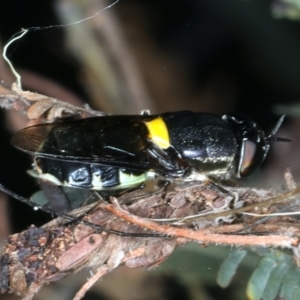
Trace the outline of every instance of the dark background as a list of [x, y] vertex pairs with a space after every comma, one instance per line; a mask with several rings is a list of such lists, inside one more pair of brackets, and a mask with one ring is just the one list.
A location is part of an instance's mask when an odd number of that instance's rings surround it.
[[[300, 97], [300, 26], [298, 22], [288, 19], [276, 19], [272, 13], [274, 2], [257, 0], [250, 1], [232, 0], [221, 1], [209, 0], [191, 1], [122, 0], [109, 11], [117, 18], [122, 34], [135, 60], [148, 95], [153, 103], [154, 113], [183, 109], [190, 109], [196, 111], [205, 111], [221, 115], [228, 112], [237, 112], [245, 114], [256, 120], [266, 131], [270, 131], [279, 117], [274, 113], [279, 104], [290, 105], [297, 104]], [[69, 49], [64, 28], [32, 32], [11, 46], [8, 54], [17, 70], [29, 71], [36, 76], [42, 76], [47, 81], [57, 83], [64, 89], [74, 94], [84, 102], [90, 103], [96, 109], [104, 109], [102, 103], [92, 98], [82, 72], [85, 66]], [[3, 46], [20, 29], [35, 26], [42, 27], [62, 23], [55, 12], [54, 1], [20, 0], [2, 1], [0, 11], [0, 40]], [[0, 111], [1, 126], [0, 137], [0, 182], [15, 192], [28, 197], [39, 187], [25, 172], [31, 162], [28, 156], [12, 148], [9, 144], [9, 138], [12, 134], [7, 128], [4, 111]], [[8, 213], [13, 225], [13, 231], [19, 231], [31, 224], [43, 224], [48, 216], [35, 212], [11, 199]], [[48, 90], [35, 83], [23, 74], [23, 89], [49, 94]], [[284, 170], [282, 166], [291, 165], [298, 171], [297, 162], [286, 161], [281, 162], [280, 177]], [[63, 100], [60, 93], [53, 95]], [[273, 161], [268, 160], [266, 164], [271, 165]], [[289, 117], [286, 124], [293, 122]], [[137, 113], [134, 106], [131, 113]]]

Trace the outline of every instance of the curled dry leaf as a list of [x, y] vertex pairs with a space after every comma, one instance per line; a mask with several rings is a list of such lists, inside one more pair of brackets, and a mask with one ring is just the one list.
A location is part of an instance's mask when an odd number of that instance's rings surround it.
[[[277, 217], [264, 224], [257, 225], [245, 236], [236, 233], [254, 222], [255, 218], [234, 213], [242, 208], [230, 210], [236, 200], [232, 196], [232, 202], [228, 201], [228, 193], [219, 191], [209, 184], [195, 183], [177, 187], [177, 190], [168, 192], [163, 200], [160, 193], [140, 195], [136, 192], [124, 195], [118, 198], [110, 198], [110, 204], [103, 202], [93, 206], [86, 206], [70, 213], [74, 216], [80, 216], [84, 215], [83, 219], [91, 223], [121, 232], [132, 233], [137, 236], [124, 236], [98, 230], [94, 227], [78, 222], [66, 224], [64, 218], [58, 218], [40, 228], [32, 227], [22, 233], [11, 235], [0, 259], [0, 293], [12, 292], [22, 296], [26, 299], [31, 299], [34, 295], [44, 284], [59, 280], [71, 273], [86, 269], [91, 270], [94, 274], [84, 285], [74, 299], [81, 299], [85, 293], [99, 278], [121, 265], [125, 265], [130, 268], [145, 267], [151, 268], [158, 265], [166, 259], [173, 251], [177, 247], [193, 241], [201, 245], [220, 244], [243, 246], [268, 246], [293, 248], [299, 245], [300, 232], [298, 221], [284, 217]], [[270, 197], [277, 196], [275, 192], [245, 188], [231, 188], [231, 192], [238, 192], [244, 210], [253, 211], [263, 203], [271, 204]], [[287, 198], [299, 194], [299, 190], [279, 196]], [[185, 222], [188, 216], [203, 214], [193, 221]], [[148, 237], [142, 237], [145, 233], [156, 234]], [[273, 202], [281, 199], [274, 197]]]
[[[43, 95], [36, 93], [25, 91], [19, 89], [16, 84], [13, 84], [11, 88], [7, 87], [2, 82], [0, 85], [0, 107], [10, 110], [17, 111], [25, 115], [31, 121], [30, 124], [31, 125], [38, 123], [45, 122], [49, 123], [61, 118], [70, 116], [80, 118], [85, 118], [95, 116], [102, 116], [107, 114], [102, 112], [92, 110], [87, 104], [86, 107], [81, 107], [75, 106], [63, 101]], [[39, 120], [36, 122], [32, 122], [32, 120]]]
[[10, 110], [13, 110], [25, 113], [27, 109], [30, 105], [28, 100], [26, 99], [20, 94], [14, 91], [10, 88], [1, 83], [0, 86], [0, 107]]

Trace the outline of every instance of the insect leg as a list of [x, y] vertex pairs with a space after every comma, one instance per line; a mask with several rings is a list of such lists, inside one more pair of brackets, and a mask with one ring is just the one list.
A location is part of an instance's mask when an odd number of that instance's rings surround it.
[[[89, 209], [84, 213], [78, 216], [72, 220], [67, 222], [62, 225], [65, 226], [65, 227], [75, 223], [79, 223], [82, 219], [95, 211], [103, 201], [105, 201], [108, 199], [104, 199], [100, 194], [95, 191], [93, 191], [92, 195], [97, 195], [97, 196], [99, 200]], [[85, 203], [91, 198], [91, 194], [86, 201], [85, 199]], [[85, 204], [81, 205], [84, 206], [85, 206]]]
[[176, 149], [172, 146], [165, 150], [161, 149], [161, 148], [151, 141], [148, 141], [149, 145], [146, 151], [152, 160], [154, 160], [155, 164], [158, 165], [158, 169], [162, 167], [166, 174], [172, 177], [181, 177], [187, 174], [189, 170], [189, 166], [187, 164], [182, 158], [180, 154]]

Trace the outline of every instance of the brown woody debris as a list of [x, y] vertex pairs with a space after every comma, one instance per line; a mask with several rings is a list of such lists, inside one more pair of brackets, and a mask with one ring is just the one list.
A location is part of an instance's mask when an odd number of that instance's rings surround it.
[[[71, 273], [86, 269], [91, 270], [95, 275], [91, 277], [74, 299], [80, 299], [95, 281], [122, 264], [131, 268], [144, 267], [150, 268], [158, 265], [168, 257], [176, 247], [194, 241], [204, 245], [215, 243], [240, 246], [263, 246], [286, 247], [290, 248], [299, 245], [300, 231], [296, 220], [285, 217], [274, 218], [265, 224], [260, 224], [252, 228], [250, 235], [236, 235], [236, 230], [241, 230], [254, 222], [254, 218], [235, 214], [234, 212], [242, 209], [230, 210], [229, 206], [235, 205], [226, 200], [228, 193], [219, 191], [208, 184], [194, 184], [185, 188], [179, 188], [180, 191], [170, 191], [163, 200], [160, 193], [149, 195], [145, 194], [141, 199], [130, 202], [130, 197], [135, 200], [137, 192], [125, 195], [117, 199], [111, 197], [110, 204], [102, 202], [95, 207], [84, 207], [71, 213], [74, 216], [80, 216], [85, 213], [84, 220], [106, 228], [138, 235], [129, 237], [97, 230], [97, 228], [76, 222], [66, 225], [63, 218], [56, 219], [40, 228], [32, 227], [22, 233], [11, 235], [0, 259], [0, 293], [11, 292], [21, 295], [25, 299], [31, 299], [38, 290], [46, 283], [59, 280]], [[252, 210], [275, 193], [265, 191], [239, 188], [232, 188], [233, 192], [238, 189], [240, 197], [239, 202], [243, 202], [244, 210]], [[197, 219], [188, 221], [184, 217], [200, 214]], [[147, 233], [155, 236], [144, 237], [138, 236]], [[213, 202], [223, 203], [222, 209]], [[269, 232], [264, 236], [258, 233]]]

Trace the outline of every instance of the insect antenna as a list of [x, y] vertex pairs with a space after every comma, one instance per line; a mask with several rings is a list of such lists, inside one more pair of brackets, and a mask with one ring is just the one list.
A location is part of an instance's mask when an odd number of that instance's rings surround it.
[[277, 132], [281, 126], [285, 118], [285, 115], [282, 115], [271, 132], [267, 137], [267, 140], [270, 141], [286, 142], [290, 142], [292, 140], [285, 138], [279, 137], [275, 137], [275, 136]]
[[76, 222], [79, 223], [92, 227], [95, 231], [100, 232], [105, 232], [113, 234], [120, 236], [131, 237], [155, 237], [166, 238], [166, 236], [162, 234], [150, 233], [129, 233], [107, 228], [84, 220], [79, 219], [75, 217], [64, 213], [59, 211], [57, 211], [46, 206], [40, 206], [26, 198], [19, 195], [13, 192], [7, 188], [0, 184], [0, 190], [12, 197], [23, 203], [24, 203], [30, 206], [35, 210], [39, 209], [54, 216], [63, 218], [68, 220], [72, 222]]

